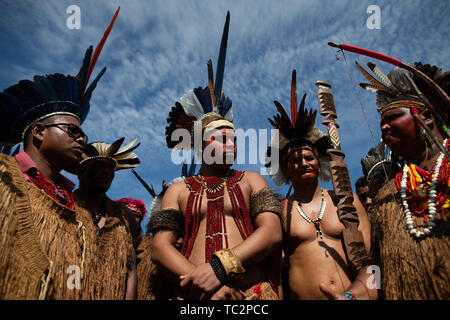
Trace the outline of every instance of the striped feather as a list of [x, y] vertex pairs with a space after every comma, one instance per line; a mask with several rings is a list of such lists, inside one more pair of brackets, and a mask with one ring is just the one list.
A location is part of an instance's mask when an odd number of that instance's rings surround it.
[[377, 87], [384, 88], [383, 91], [389, 92], [393, 94], [395, 94], [395, 91], [379, 81], [371, 75], [356, 61], [355, 62], [355, 63], [359, 70], [365, 77], [368, 81], [370, 81], [373, 85]]
[[367, 65], [372, 72], [374, 72], [388, 87], [393, 88], [393, 85], [389, 78], [373, 63], [369, 62], [368, 61]]
[[360, 83], [361, 88], [362, 88], [371, 92], [373, 92], [375, 93], [379, 91], [383, 91], [386, 92], [384, 89], [384, 88], [373, 85], [372, 84]]

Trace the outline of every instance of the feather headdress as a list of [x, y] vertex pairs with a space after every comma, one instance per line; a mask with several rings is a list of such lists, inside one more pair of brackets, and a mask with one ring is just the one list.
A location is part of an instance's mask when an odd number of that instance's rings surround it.
[[115, 171], [123, 169], [133, 168], [140, 164], [140, 161], [136, 154], [132, 152], [141, 144], [139, 143], [133, 146], [137, 140], [136, 138], [127, 145], [123, 147], [121, 147], [125, 137], [123, 137], [111, 144], [103, 142], [95, 142], [87, 144], [84, 149], [80, 163], [81, 169], [88, 162], [93, 160], [100, 159], [106, 159], [110, 160], [116, 164]]
[[[398, 101], [405, 101], [412, 102], [412, 105], [418, 107], [425, 107], [425, 100], [419, 94], [414, 86], [416, 86], [419, 91], [424, 93], [431, 102], [437, 101], [430, 106], [437, 112], [441, 113], [446, 111], [441, 109], [441, 105], [445, 107], [445, 103], [440, 103], [437, 95], [432, 93], [432, 90], [419, 78], [410, 71], [402, 68], [395, 68], [386, 75], [373, 63], [370, 62], [367, 64], [369, 68], [376, 76], [373, 76], [355, 61], [358, 68], [364, 76], [371, 83], [361, 83], [360, 85], [362, 88], [372, 92], [376, 92], [377, 96], [376, 101], [377, 109], [380, 114], [384, 112], [390, 105], [394, 104]], [[449, 72], [444, 73], [437, 66], [424, 65], [418, 61], [410, 65], [422, 72], [439, 85], [445, 92], [449, 93], [450, 81]], [[407, 104], [402, 105], [407, 107]]]
[[118, 203], [123, 203], [126, 207], [140, 214], [141, 220], [143, 220], [147, 212], [146, 206], [144, 202], [140, 199], [136, 199], [129, 197], [125, 197], [127, 198], [121, 198], [114, 201]]
[[[172, 140], [175, 129], [187, 129], [192, 135], [195, 121], [201, 121], [203, 130], [225, 127], [234, 128], [232, 122], [233, 118], [232, 109], [232, 101], [222, 93], [222, 88], [227, 48], [228, 35], [229, 29], [230, 13], [227, 12], [220, 48], [215, 82], [213, 78], [213, 68], [211, 59], [207, 62], [208, 72], [208, 86], [196, 88], [188, 92], [180, 98], [180, 102], [176, 102], [172, 108], [167, 119], [168, 125], [165, 132], [167, 145], [170, 148], [179, 147], [180, 140]], [[186, 148], [192, 147], [192, 142], [190, 146], [182, 146]]]
[[33, 76], [33, 81], [29, 80], [22, 80], [0, 93], [0, 112], [2, 116], [0, 120], [0, 143], [13, 145], [23, 140], [29, 127], [34, 123], [40, 121], [53, 115], [64, 114], [72, 115], [78, 118], [81, 123], [85, 120], [89, 112], [90, 106], [90, 100], [98, 82], [105, 72], [107, 67], [104, 67], [88, 87], [89, 79], [106, 40], [114, 24], [120, 9], [119, 7], [114, 16], [102, 39], [93, 53], [93, 48], [91, 45], [87, 50], [81, 68], [76, 76], [63, 75], [58, 73], [44, 76], [39, 75]]
[[273, 119], [268, 119], [271, 125], [278, 130], [272, 139], [267, 151], [267, 156], [268, 160], [266, 165], [269, 169], [269, 174], [273, 181], [278, 185], [289, 184], [289, 179], [284, 175], [280, 169], [274, 170], [272, 164], [269, 159], [273, 152], [278, 152], [280, 161], [285, 153], [291, 147], [300, 146], [305, 144], [314, 146], [317, 150], [319, 154], [319, 159], [321, 166], [321, 173], [319, 177], [327, 182], [330, 178], [328, 166], [328, 157], [325, 151], [331, 147], [331, 143], [327, 135], [326, 135], [314, 126], [317, 112], [305, 109], [305, 104], [306, 94], [304, 94], [299, 106], [297, 108], [296, 79], [296, 70], [293, 70], [291, 84], [291, 118], [286, 112], [282, 105], [276, 99], [274, 102], [278, 112]]
[[374, 148], [371, 148], [364, 159], [361, 159], [361, 165], [364, 175], [368, 181], [370, 180], [372, 175], [376, 170], [382, 166], [385, 168], [386, 174], [389, 174], [393, 165], [392, 153], [387, 145], [382, 141]]

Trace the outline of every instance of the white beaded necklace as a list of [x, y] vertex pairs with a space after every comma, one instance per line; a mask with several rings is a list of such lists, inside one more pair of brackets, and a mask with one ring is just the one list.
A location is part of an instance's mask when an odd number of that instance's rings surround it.
[[[437, 194], [436, 188], [439, 174], [443, 158], [445, 154], [441, 152], [435, 166], [435, 169], [432, 176], [432, 180], [429, 193], [428, 206], [428, 210], [429, 214], [427, 216], [429, 222], [426, 223], [427, 227], [424, 227], [423, 231], [417, 231], [413, 224], [412, 216], [408, 204], [406, 197], [407, 197], [407, 178], [409, 165], [405, 163], [402, 174], [401, 188], [400, 192], [405, 214], [407, 227], [411, 236], [418, 238], [424, 237], [430, 235], [432, 230], [435, 226], [434, 222], [436, 218], [436, 206], [434, 201]], [[443, 143], [444, 147], [445, 147], [447, 143], [447, 139], [445, 139]]]
[[326, 203], [324, 199], [324, 196], [323, 189], [321, 189], [321, 195], [322, 199], [321, 201], [321, 205], [317, 219], [313, 219], [306, 214], [302, 209], [300, 203], [301, 202], [297, 202], [300, 204], [296, 207], [300, 215], [309, 223], [313, 223], [316, 229], [316, 234], [321, 237], [320, 238], [322, 241], [322, 232], [320, 228], [320, 222], [323, 216], [326, 207]]

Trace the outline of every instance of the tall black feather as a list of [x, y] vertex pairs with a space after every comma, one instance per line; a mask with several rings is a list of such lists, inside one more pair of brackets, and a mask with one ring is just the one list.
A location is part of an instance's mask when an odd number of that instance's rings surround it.
[[222, 37], [219, 54], [217, 67], [216, 74], [216, 78], [214, 83], [215, 87], [215, 96], [218, 101], [220, 96], [221, 98], [223, 80], [225, 64], [226, 56], [227, 44], [229, 29], [230, 13], [228, 10], [227, 14]]

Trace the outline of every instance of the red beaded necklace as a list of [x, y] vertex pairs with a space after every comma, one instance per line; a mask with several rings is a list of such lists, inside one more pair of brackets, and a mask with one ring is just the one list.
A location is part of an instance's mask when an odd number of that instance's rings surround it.
[[213, 253], [219, 250], [223, 249], [223, 242], [225, 239], [225, 245], [228, 249], [228, 240], [225, 219], [224, 199], [225, 185], [228, 191], [234, 214], [234, 219], [241, 235], [245, 239], [253, 232], [253, 228], [250, 218], [247, 206], [238, 182], [242, 179], [244, 172], [233, 170], [229, 176], [223, 178], [213, 177], [204, 177], [200, 175], [195, 176], [185, 179], [185, 183], [190, 191], [186, 208], [185, 225], [185, 233], [182, 250], [182, 254], [188, 259], [190, 255], [198, 232], [203, 194], [206, 190], [207, 200], [206, 230], [205, 243], [205, 262], [209, 262]]
[[33, 184], [38, 188], [42, 190], [56, 201], [64, 205], [73, 211], [75, 207], [74, 204], [74, 200], [72, 192], [68, 191], [63, 187], [60, 187], [66, 199], [65, 203], [63, 203], [61, 197], [58, 197], [57, 194], [56, 186], [49, 181], [42, 173], [39, 169], [35, 168], [36, 170], [36, 175], [33, 177], [32, 175], [28, 175], [28, 177]]

